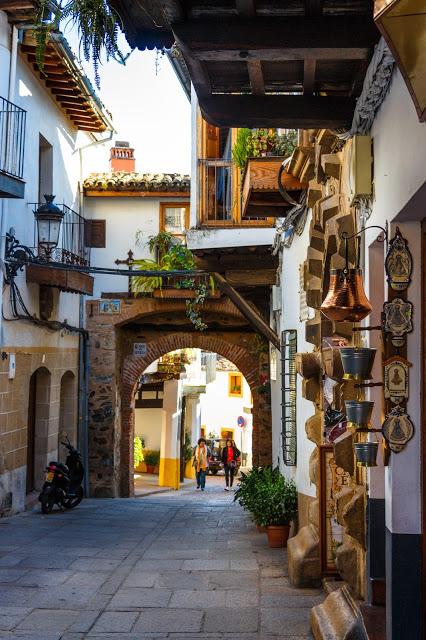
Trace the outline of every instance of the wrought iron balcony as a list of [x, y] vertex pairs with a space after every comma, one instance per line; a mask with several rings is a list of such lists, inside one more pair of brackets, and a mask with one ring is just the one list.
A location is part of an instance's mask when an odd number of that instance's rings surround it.
[[[57, 204], [58, 208], [62, 210], [64, 216], [61, 224], [61, 228], [58, 245], [51, 255], [50, 261], [57, 263], [86, 266], [90, 265], [90, 249], [85, 244], [85, 219], [76, 212], [64, 204]], [[40, 257], [45, 257], [42, 248], [37, 246], [37, 225], [34, 221], [34, 253]], [[41, 205], [38, 203], [32, 203], [31, 207], [35, 210]]]
[[23, 198], [25, 185], [23, 181], [24, 165], [25, 137], [26, 111], [14, 104], [4, 98], [0, 97], [0, 198]]

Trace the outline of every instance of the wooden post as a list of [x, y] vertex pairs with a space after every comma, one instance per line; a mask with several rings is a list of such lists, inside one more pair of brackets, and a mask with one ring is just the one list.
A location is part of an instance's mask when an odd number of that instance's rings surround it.
[[248, 321], [252, 327], [256, 329], [266, 340], [274, 345], [276, 349], [280, 350], [281, 347], [279, 337], [263, 319], [249, 304], [226, 280], [222, 275], [214, 271], [212, 275], [219, 289], [229, 297], [242, 314]]

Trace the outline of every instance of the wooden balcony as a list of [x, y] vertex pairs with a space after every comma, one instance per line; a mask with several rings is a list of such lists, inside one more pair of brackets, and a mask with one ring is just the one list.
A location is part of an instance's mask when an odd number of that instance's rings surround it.
[[[249, 158], [243, 178], [242, 189], [242, 218], [284, 217], [291, 206], [282, 197], [278, 188], [278, 173], [284, 157], [271, 157]], [[293, 176], [284, 172], [282, 176], [282, 185], [292, 198], [297, 200], [301, 192], [306, 186]]]
[[57, 288], [64, 292], [84, 294], [89, 295], [93, 295], [93, 288], [94, 278], [86, 273], [49, 266], [45, 266], [33, 264], [29, 264], [26, 268], [26, 279], [27, 283], [34, 283], [45, 286]]

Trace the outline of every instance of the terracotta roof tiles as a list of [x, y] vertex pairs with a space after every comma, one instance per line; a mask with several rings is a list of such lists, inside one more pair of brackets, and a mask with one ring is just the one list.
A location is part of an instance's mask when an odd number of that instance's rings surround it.
[[132, 172], [110, 172], [106, 173], [92, 173], [84, 182], [83, 186], [86, 191], [133, 191], [170, 192], [179, 191], [186, 192], [190, 190], [190, 176], [186, 174], [170, 173], [164, 173], [156, 174]]

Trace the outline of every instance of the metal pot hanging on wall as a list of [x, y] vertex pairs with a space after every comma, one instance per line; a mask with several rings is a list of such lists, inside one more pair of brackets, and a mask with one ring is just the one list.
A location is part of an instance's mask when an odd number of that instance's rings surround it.
[[358, 426], [367, 427], [371, 422], [371, 418], [372, 412], [374, 405], [374, 401], [369, 401], [345, 400], [346, 409], [346, 413], [348, 421]]
[[357, 463], [358, 466], [371, 467], [377, 466], [377, 462], [378, 442], [363, 442], [361, 443], [355, 443], [354, 446]]
[[321, 306], [321, 310], [327, 318], [334, 321], [341, 322], [345, 321], [350, 322], [358, 322], [365, 318], [372, 311], [372, 307], [365, 294], [363, 284], [362, 271], [359, 267], [360, 250], [359, 241], [357, 237], [356, 258], [357, 265], [356, 268], [349, 268], [348, 249], [348, 238], [344, 235], [345, 245], [345, 269], [332, 269], [330, 272], [330, 280], [328, 293]]
[[371, 379], [371, 372], [374, 362], [376, 351], [376, 349], [368, 348], [345, 347], [340, 349], [342, 364], [344, 372], [344, 379], [365, 380]]
[[351, 269], [347, 268], [343, 269], [332, 269], [330, 273], [330, 283], [328, 293], [321, 306], [321, 310], [325, 316], [331, 320], [339, 322], [347, 321], [350, 322], [358, 322], [365, 318], [372, 311], [372, 307], [365, 294], [363, 285], [362, 274], [362, 270], [358, 268]]

